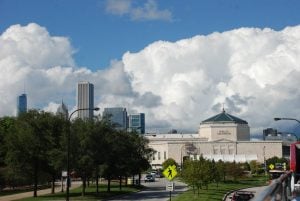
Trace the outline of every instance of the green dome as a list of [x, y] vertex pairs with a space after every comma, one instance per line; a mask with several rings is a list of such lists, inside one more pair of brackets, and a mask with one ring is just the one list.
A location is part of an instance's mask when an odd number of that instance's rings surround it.
[[248, 122], [246, 121], [229, 114], [224, 111], [226, 110], [223, 110], [222, 113], [216, 115], [201, 122], [202, 124], [213, 123], [231, 123], [244, 124], [248, 124]]

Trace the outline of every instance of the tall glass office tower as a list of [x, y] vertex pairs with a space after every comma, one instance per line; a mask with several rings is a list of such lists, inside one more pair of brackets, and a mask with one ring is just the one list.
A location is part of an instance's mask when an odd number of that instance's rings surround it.
[[103, 115], [104, 118], [108, 118], [111, 122], [112, 124], [116, 129], [125, 130], [128, 128], [127, 123], [127, 113], [126, 108], [118, 107], [115, 107], [111, 108], [104, 108]]
[[94, 105], [94, 85], [88, 82], [79, 82], [78, 84], [77, 95], [78, 99], [77, 100], [77, 105], [78, 109], [92, 109], [90, 110], [79, 110], [78, 113], [78, 118], [85, 119], [92, 119], [94, 115], [94, 109], [93, 111]]
[[135, 131], [134, 130], [141, 134], [144, 134], [145, 132], [145, 115], [144, 113], [141, 113], [137, 114], [130, 114], [129, 117], [129, 128], [131, 131]]
[[20, 94], [22, 95], [18, 96], [17, 103], [17, 114], [20, 115], [22, 113], [27, 112], [27, 95], [25, 94]]

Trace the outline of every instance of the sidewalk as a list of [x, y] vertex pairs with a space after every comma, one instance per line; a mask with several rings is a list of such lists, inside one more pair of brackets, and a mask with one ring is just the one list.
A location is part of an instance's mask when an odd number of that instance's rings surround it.
[[[11, 201], [20, 199], [29, 197], [33, 197], [33, 191], [28, 192], [15, 194], [4, 196], [0, 196], [0, 201]], [[37, 196], [49, 194], [51, 193], [51, 188], [46, 189], [37, 191]], [[81, 184], [81, 182], [73, 182], [71, 187], [70, 189], [76, 188], [80, 186]], [[59, 186], [55, 188], [55, 193], [61, 192], [61, 186]]]

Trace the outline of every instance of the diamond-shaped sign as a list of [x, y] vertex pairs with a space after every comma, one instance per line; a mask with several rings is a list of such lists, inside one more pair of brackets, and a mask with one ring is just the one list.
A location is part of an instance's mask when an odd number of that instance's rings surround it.
[[172, 180], [177, 174], [176, 166], [175, 165], [171, 166], [171, 165], [163, 171], [163, 175], [169, 180]]
[[273, 170], [275, 166], [272, 164], [270, 164], [269, 167], [272, 171]]

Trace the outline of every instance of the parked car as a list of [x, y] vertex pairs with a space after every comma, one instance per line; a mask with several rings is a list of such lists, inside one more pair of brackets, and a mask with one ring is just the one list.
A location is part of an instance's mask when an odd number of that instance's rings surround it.
[[147, 174], [144, 179], [145, 182], [154, 182], [155, 180], [155, 176], [151, 174]]
[[249, 191], [237, 191], [235, 192], [234, 192], [231, 198], [231, 201], [247, 201], [251, 200], [254, 196], [254, 193]]

